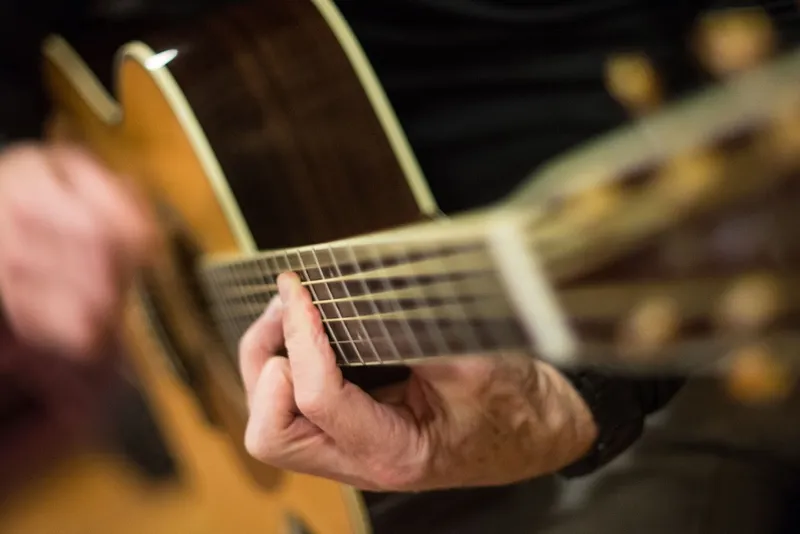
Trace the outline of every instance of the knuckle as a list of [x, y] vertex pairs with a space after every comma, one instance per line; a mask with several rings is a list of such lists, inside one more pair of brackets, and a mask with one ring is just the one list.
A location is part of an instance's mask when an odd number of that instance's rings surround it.
[[252, 420], [246, 429], [244, 443], [247, 453], [255, 459], [268, 464], [274, 464], [280, 461], [280, 452], [275, 439], [264, 426]]
[[311, 390], [299, 390], [295, 392], [295, 401], [300, 412], [307, 416], [313, 417], [324, 414], [326, 407], [326, 402], [324, 394], [318, 390], [315, 389]]
[[238, 345], [238, 350], [240, 358], [243, 358], [249, 355], [258, 348], [259, 343], [258, 340], [258, 333], [254, 325], [251, 325], [245, 332], [239, 340]]
[[266, 462], [270, 457], [270, 451], [267, 445], [268, 441], [262, 438], [259, 427], [251, 423], [247, 428], [244, 442], [246, 451], [253, 457], [258, 460]]
[[372, 464], [371, 471], [371, 477], [374, 483], [384, 491], [398, 491], [411, 490], [418, 486], [423, 477], [418, 469], [407, 464], [390, 461], [382, 460]]

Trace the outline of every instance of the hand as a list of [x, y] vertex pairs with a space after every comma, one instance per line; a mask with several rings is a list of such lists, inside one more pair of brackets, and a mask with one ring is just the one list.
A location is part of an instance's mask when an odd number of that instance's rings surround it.
[[142, 209], [117, 178], [79, 149], [65, 146], [24, 145], [5, 151], [0, 157], [0, 296], [6, 317], [16, 334], [37, 345], [76, 355], [90, 355], [102, 342], [106, 333], [117, 324], [121, 310], [123, 292], [131, 281], [136, 269], [144, 263], [153, 233]]
[[[274, 299], [259, 320], [245, 333], [240, 346], [241, 369], [250, 407], [250, 416], [245, 438], [248, 451], [259, 460], [274, 466], [332, 479], [370, 491], [417, 491], [455, 487], [501, 485], [556, 471], [582, 456], [596, 437], [592, 417], [579, 395], [553, 367], [530, 358], [475, 356], [415, 366], [407, 383], [370, 395], [342, 378], [317, 310], [296, 275], [286, 273], [279, 278], [280, 298]], [[289, 357], [274, 356], [285, 345]]]

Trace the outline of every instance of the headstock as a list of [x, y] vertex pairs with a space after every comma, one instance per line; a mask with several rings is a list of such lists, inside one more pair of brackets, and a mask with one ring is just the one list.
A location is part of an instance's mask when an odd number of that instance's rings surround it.
[[746, 401], [771, 400], [789, 392], [800, 363], [800, 48], [773, 60], [776, 39], [766, 14], [758, 10], [727, 10], [702, 17], [690, 41], [699, 61], [718, 81], [715, 87], [679, 104], [668, 104], [657, 71], [644, 55], [630, 53], [609, 59], [606, 78], [609, 92], [631, 113], [632, 125], [553, 163], [515, 201], [538, 206], [531, 228], [532, 245], [559, 286], [566, 313], [580, 336], [583, 348], [575, 363], [603, 364], [646, 372], [721, 372], [733, 396]]

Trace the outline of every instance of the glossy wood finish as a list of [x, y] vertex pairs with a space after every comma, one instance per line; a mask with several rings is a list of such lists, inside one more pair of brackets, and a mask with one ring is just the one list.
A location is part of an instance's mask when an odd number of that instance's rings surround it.
[[[345, 55], [312, 2], [278, 2], [236, 6], [232, 10], [143, 40], [150, 45], [126, 47], [116, 71], [115, 103], [87, 71], [57, 44], [50, 49], [45, 71], [62, 129], [54, 135], [81, 141], [111, 167], [129, 178], [146, 193], [171, 207], [201, 253], [249, 252], [231, 225], [240, 211], [257, 247], [276, 247], [323, 241], [419, 220], [424, 216], [384, 132]], [[188, 494], [220, 532], [280, 532], [289, 513], [297, 515], [314, 533], [362, 532], [360, 511], [348, 489], [311, 477], [283, 474], [273, 488], [260, 488], [248, 478], [229, 438], [211, 431], [196, 403], [169, 370], [140, 307], [133, 302], [128, 325], [135, 364], [161, 417], [161, 421], [184, 464]], [[234, 445], [242, 443], [244, 411], [219, 413]], [[215, 157], [236, 200], [222, 198], [207, 161]], [[224, 405], [230, 392], [211, 391], [212, 402]], [[193, 111], [202, 131], [186, 121], [186, 110]], [[169, 56], [168, 71], [155, 67], [153, 61]]]
[[293, 2], [256, 2], [240, 5], [196, 23], [147, 38], [147, 43], [157, 52], [176, 50], [179, 54], [167, 66], [184, 91], [202, 125], [234, 193], [259, 249], [281, 248], [339, 239], [420, 220], [423, 216], [384, 133], [341, 46], [309, 1]]

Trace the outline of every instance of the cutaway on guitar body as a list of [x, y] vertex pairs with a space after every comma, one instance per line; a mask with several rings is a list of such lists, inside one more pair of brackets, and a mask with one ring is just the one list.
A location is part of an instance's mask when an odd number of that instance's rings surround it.
[[[82, 57], [95, 57], [94, 44], [83, 55], [59, 36], [45, 42], [45, 76], [55, 108], [53, 137], [79, 142], [158, 205], [168, 206], [169, 217], [162, 217], [163, 240], [155, 269], [141, 277], [146, 292], [132, 295], [129, 326], [133, 359], [189, 478], [187, 487], [216, 523], [215, 532], [280, 532], [292, 516], [314, 533], [366, 532], [369, 528], [358, 494], [350, 488], [316, 478], [278, 472], [255, 462], [243, 450], [243, 433], [247, 412], [233, 353], [224, 345], [195, 285], [199, 273], [185, 262], [188, 249], [198, 259], [217, 254], [250, 255], [261, 249], [287, 247], [333, 240], [432, 218], [438, 211], [390, 106], [359, 46], [332, 2], [241, 3], [211, 16], [121, 43], [113, 73], [114, 87], [104, 86]], [[214, 432], [206, 420], [218, 423], [225, 432]], [[257, 474], [258, 485], [244, 474]], [[179, 371], [171, 375], [164, 363]], [[108, 65], [91, 65], [103, 72]], [[373, 187], [378, 176], [383, 187]]]
[[[113, 97], [65, 40], [54, 37], [45, 44], [46, 74], [58, 120], [54, 136], [79, 141], [150, 199], [162, 223], [162, 246], [154, 252], [157, 266], [142, 277], [144, 292], [132, 296], [129, 327], [134, 362], [192, 479], [188, 490], [222, 527], [215, 532], [279, 532], [287, 517], [319, 534], [368, 531], [356, 491], [324, 480], [275, 471], [248, 461], [241, 444], [247, 411], [236, 362], [239, 339], [277, 292], [276, 277], [285, 270], [298, 273], [319, 309], [339, 365], [364, 387], [404, 378], [408, 365], [427, 358], [520, 352], [566, 367], [593, 366], [631, 373], [721, 372], [732, 378], [732, 391], [785, 390], [784, 369], [763, 364], [771, 357], [787, 363], [799, 354], [800, 228], [796, 207], [800, 198], [800, 51], [741, 74], [770, 47], [739, 57], [734, 49], [718, 67], [721, 85], [675, 106], [663, 107], [657, 75], [640, 56], [629, 56], [609, 67], [609, 85], [637, 119], [630, 125], [551, 162], [505, 202], [456, 217], [442, 218], [391, 109], [357, 43], [329, 0], [243, 3], [227, 11], [124, 45], [118, 55]], [[231, 439], [210, 431], [207, 419], [220, 425]], [[260, 488], [245, 473], [260, 475]]]

